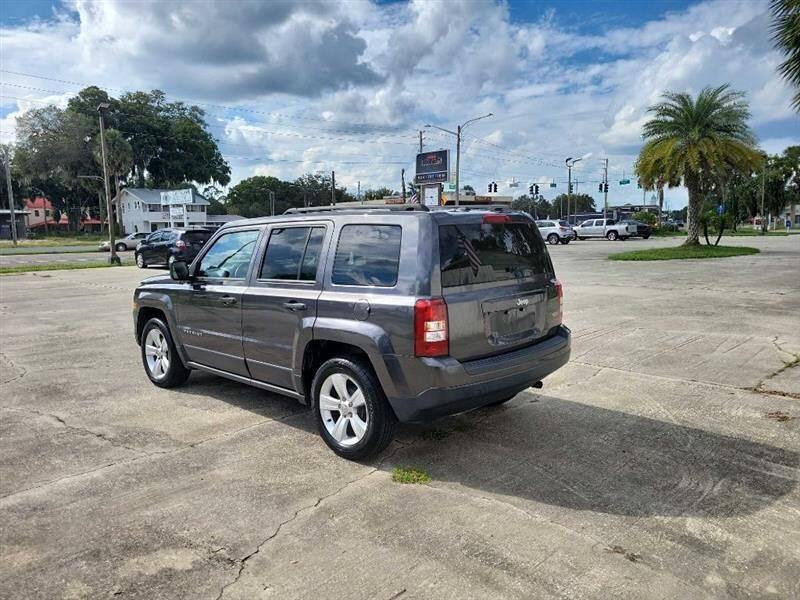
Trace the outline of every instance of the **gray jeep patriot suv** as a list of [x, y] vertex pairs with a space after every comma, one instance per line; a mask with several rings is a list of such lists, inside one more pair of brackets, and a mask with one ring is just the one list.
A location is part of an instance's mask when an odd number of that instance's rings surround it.
[[421, 421], [507, 401], [565, 364], [570, 355], [571, 331], [562, 324], [562, 289], [535, 223], [524, 213], [488, 207], [426, 207], [415, 204], [379, 207], [334, 207], [290, 210], [285, 215], [232, 222], [216, 232], [189, 266], [179, 260], [172, 264], [169, 275], [145, 279], [134, 293], [134, 325], [145, 371], [155, 386], [170, 387], [185, 383], [191, 369], [198, 369], [295, 398], [311, 407], [323, 439], [338, 455], [356, 460], [387, 447], [397, 422]]

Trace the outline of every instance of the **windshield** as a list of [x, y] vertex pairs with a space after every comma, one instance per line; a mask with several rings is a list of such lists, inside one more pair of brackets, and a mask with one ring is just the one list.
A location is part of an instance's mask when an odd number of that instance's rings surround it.
[[443, 287], [518, 279], [549, 271], [549, 262], [543, 242], [531, 223], [523, 222], [509, 223], [473, 223], [457, 225], [440, 225], [439, 230], [440, 264]]

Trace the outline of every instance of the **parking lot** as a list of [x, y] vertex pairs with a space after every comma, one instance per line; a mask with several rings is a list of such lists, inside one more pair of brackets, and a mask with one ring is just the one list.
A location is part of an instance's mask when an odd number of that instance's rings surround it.
[[[0, 598], [454, 598], [602, 598], [799, 597], [800, 586], [800, 237], [732, 238], [724, 243], [760, 247], [762, 254], [708, 261], [610, 262], [609, 252], [679, 243], [675, 239], [621, 242], [587, 241], [548, 248], [565, 288], [565, 323], [574, 330], [572, 361], [563, 369], [504, 406], [451, 417], [426, 426], [401, 426], [396, 441], [375, 460], [355, 464], [336, 457], [322, 442], [306, 409], [292, 400], [198, 372], [184, 387], [168, 391], [154, 387], [144, 374], [131, 326], [131, 291], [143, 276], [164, 272], [131, 267], [22, 274], [0, 277], [0, 404]], [[420, 467], [432, 475], [429, 485], [402, 485], [390, 479], [394, 466]]]

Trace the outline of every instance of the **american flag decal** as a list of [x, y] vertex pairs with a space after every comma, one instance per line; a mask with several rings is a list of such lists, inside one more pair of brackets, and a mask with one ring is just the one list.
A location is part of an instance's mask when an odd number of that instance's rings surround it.
[[471, 243], [465, 236], [461, 235], [459, 238], [459, 248], [465, 253], [472, 268], [474, 274], [476, 276], [482, 264]]

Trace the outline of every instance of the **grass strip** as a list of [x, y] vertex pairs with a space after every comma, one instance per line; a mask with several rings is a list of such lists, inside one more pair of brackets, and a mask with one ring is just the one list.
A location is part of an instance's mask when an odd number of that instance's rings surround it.
[[[63, 263], [52, 263], [29, 265], [24, 265], [4, 266], [0, 267], [0, 275], [10, 275], [31, 272], [61, 270], [77, 270], [82, 269], [105, 268], [117, 265], [110, 265], [107, 261], [103, 262], [99, 261], [95, 262]], [[132, 266], [135, 264], [130, 261], [122, 261], [122, 266]]]
[[424, 470], [415, 468], [395, 467], [392, 470], [392, 481], [404, 484], [425, 484], [431, 482], [431, 476]]
[[5, 247], [0, 247], [0, 256], [22, 255], [35, 254], [53, 254], [76, 253], [80, 253], [97, 252], [101, 250], [95, 245], [90, 246], [74, 247], [44, 246], [38, 246], [34, 247], [26, 246], [13, 248]]
[[697, 245], [699, 246], [681, 246], [662, 248], [653, 248], [613, 254], [608, 256], [608, 260], [625, 261], [646, 261], [692, 259], [701, 259], [720, 258], [736, 256], [756, 254], [760, 252], [758, 248], [746, 247]]

